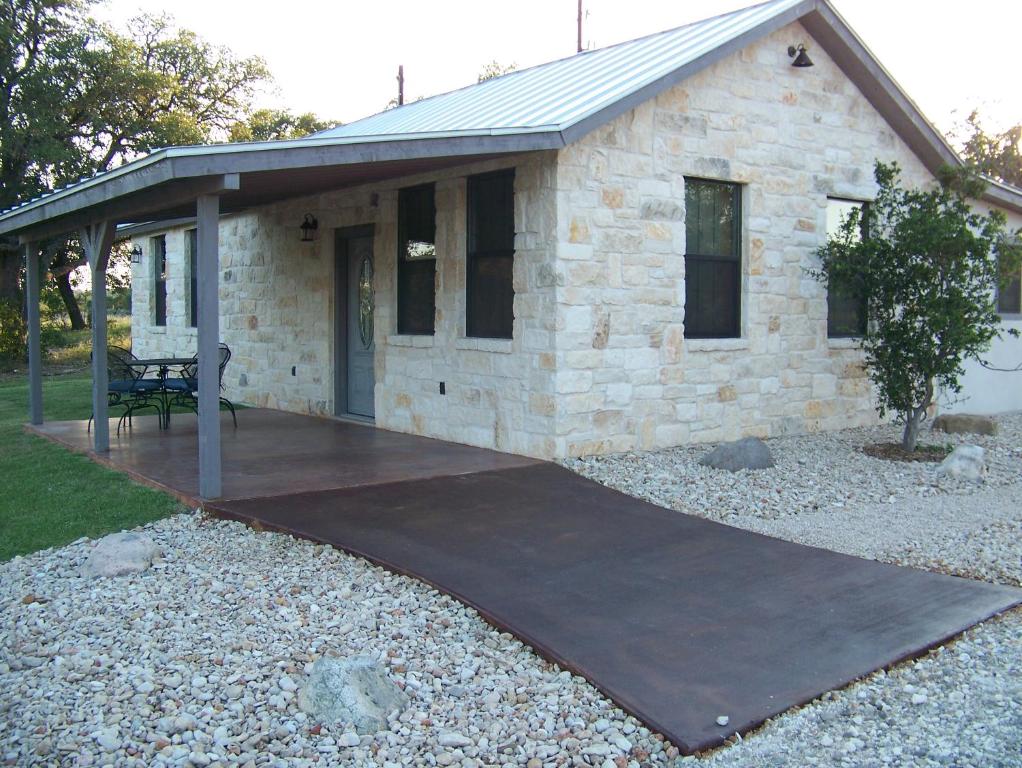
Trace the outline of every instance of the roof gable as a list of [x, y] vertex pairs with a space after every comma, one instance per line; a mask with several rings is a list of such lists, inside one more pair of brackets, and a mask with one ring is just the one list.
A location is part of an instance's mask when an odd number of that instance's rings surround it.
[[470, 132], [506, 133], [550, 130], [564, 132], [650, 87], [660, 87], [665, 79], [697, 61], [705, 67], [709, 58], [726, 46], [756, 31], [758, 37], [795, 19], [816, 4], [811, 0], [776, 0], [604, 48], [588, 51], [408, 104], [316, 134], [316, 138], [360, 138]]

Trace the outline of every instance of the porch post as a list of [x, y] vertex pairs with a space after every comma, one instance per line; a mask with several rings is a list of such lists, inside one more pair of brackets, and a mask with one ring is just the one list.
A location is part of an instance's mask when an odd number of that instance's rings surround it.
[[115, 231], [115, 225], [108, 220], [85, 226], [79, 234], [89, 264], [92, 284], [92, 368], [93, 390], [92, 394], [94, 449], [98, 452], [109, 452], [108, 394], [107, 343], [106, 272]]
[[202, 498], [213, 499], [222, 496], [220, 421], [219, 404], [219, 324], [218, 289], [219, 261], [218, 257], [219, 195], [202, 195], [197, 198], [197, 232], [198, 312], [197, 316], [199, 472], [199, 493]]
[[29, 400], [29, 420], [32, 425], [41, 425], [43, 420], [40, 333], [40, 253], [35, 243], [27, 242], [24, 246], [26, 265], [26, 289], [28, 332]]

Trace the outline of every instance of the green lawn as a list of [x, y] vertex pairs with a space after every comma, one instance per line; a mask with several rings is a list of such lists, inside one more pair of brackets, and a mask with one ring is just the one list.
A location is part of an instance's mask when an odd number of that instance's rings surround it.
[[[124, 476], [38, 437], [25, 434], [22, 426], [27, 419], [27, 379], [19, 377], [0, 382], [0, 562], [16, 555], [65, 544], [83, 536], [93, 537], [135, 526], [182, 511], [184, 507], [171, 496], [139, 485]], [[43, 398], [46, 420], [87, 419], [91, 412], [90, 398], [91, 386], [88, 374], [45, 377]]]

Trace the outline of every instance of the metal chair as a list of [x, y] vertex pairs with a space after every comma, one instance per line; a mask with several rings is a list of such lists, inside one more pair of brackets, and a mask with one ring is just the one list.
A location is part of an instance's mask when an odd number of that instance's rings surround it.
[[[180, 379], [173, 379], [165, 382], [166, 390], [175, 394], [168, 404], [168, 419], [170, 405], [180, 405], [198, 413], [198, 355], [192, 357], [192, 362], [182, 366]], [[231, 351], [226, 344], [220, 343], [218, 347], [219, 351], [218, 381], [220, 391], [224, 390], [223, 376], [227, 364], [231, 357]], [[235, 429], [237, 426], [237, 420], [235, 407], [231, 401], [221, 395], [218, 402], [226, 407], [231, 413]]]
[[[107, 361], [108, 383], [107, 389], [108, 407], [123, 407], [124, 411], [118, 420], [117, 435], [126, 421], [130, 429], [132, 422], [132, 415], [137, 411], [151, 407], [156, 409], [162, 426], [164, 414], [159, 395], [164, 385], [161, 379], [145, 378], [146, 366], [132, 365], [129, 361], [138, 359], [128, 350], [113, 345], [107, 348]], [[91, 432], [91, 425], [95, 414], [90, 414], [86, 430]]]

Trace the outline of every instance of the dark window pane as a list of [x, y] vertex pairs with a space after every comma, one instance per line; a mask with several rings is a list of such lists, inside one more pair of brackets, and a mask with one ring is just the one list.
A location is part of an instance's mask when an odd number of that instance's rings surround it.
[[197, 265], [197, 230], [193, 229], [187, 231], [188, 252], [189, 260], [189, 323], [190, 327], [197, 327], [198, 304], [197, 295], [197, 280], [198, 276]]
[[686, 260], [685, 336], [691, 338], [720, 338], [737, 337], [739, 333], [739, 317], [740, 263], [735, 261], [725, 261], [688, 256]]
[[827, 328], [828, 336], [834, 338], [864, 336], [866, 329], [866, 304], [860, 296], [843, 291], [833, 286], [828, 286], [828, 309]]
[[1005, 287], [998, 292], [998, 312], [1005, 314], [1017, 314], [1022, 313], [1022, 275], [1016, 275]]
[[399, 334], [411, 334], [428, 335], [434, 333], [435, 315], [435, 189], [433, 184], [399, 190], [398, 233], [398, 269], [397, 322]]
[[166, 238], [162, 235], [152, 239], [153, 250], [154, 270], [155, 277], [154, 281], [155, 325], [164, 327], [167, 323], [167, 296], [166, 289], [167, 265]]
[[470, 260], [468, 280], [472, 288], [468, 293], [467, 335], [471, 337], [490, 338], [511, 338], [512, 334], [514, 293], [512, 285], [513, 261], [513, 252], [497, 254], [477, 255]]
[[514, 202], [514, 171], [510, 170], [468, 178], [468, 241], [466, 295], [466, 332], [469, 337], [492, 338], [512, 338], [513, 329]]
[[[827, 336], [833, 338], [848, 337], [859, 337], [865, 335], [867, 324], [867, 304], [864, 296], [828, 284], [827, 305]], [[852, 213], [863, 208], [866, 204], [859, 201], [828, 199], [826, 217], [828, 238], [838, 234], [843, 223]]]
[[690, 338], [717, 338], [738, 337], [740, 333], [741, 250], [740, 185], [690, 178], [686, 178], [686, 286], [685, 335]]
[[738, 227], [739, 189], [738, 185], [694, 179], [686, 179], [686, 223], [687, 255], [710, 256], [736, 260], [740, 258], [740, 249], [738, 245]]

